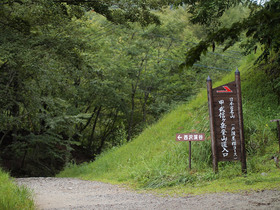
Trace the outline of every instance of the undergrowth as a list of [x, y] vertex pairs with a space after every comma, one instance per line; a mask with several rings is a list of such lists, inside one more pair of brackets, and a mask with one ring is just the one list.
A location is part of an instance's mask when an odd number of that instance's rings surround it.
[[0, 209], [3, 210], [13, 210], [18, 209], [31, 210], [35, 209], [35, 205], [30, 192], [26, 187], [22, 186], [18, 186], [12, 182], [8, 174], [4, 172], [0, 169]]
[[[215, 174], [212, 170], [212, 161], [207, 96], [206, 88], [202, 91], [191, 101], [187, 104], [178, 106], [175, 110], [167, 114], [157, 123], [147, 128], [142, 134], [132, 141], [119, 147], [114, 148], [100, 155], [96, 161], [77, 166], [72, 164], [57, 176], [64, 177], [77, 177], [90, 180], [98, 180], [113, 183], [125, 183], [140, 189], [156, 189], [160, 192], [179, 193], [196, 193], [247, 190], [255, 190], [280, 188], [280, 171], [271, 158], [279, 153], [278, 149], [276, 131], [276, 123], [271, 123], [270, 120], [279, 118], [280, 109], [277, 96], [274, 92], [270, 81], [264, 71], [259, 70], [253, 64], [254, 58], [248, 57], [246, 62], [240, 68], [241, 74], [245, 139], [246, 143], [248, 175], [241, 174], [241, 162], [219, 162], [219, 173]], [[184, 142], [175, 142], [176, 133], [191, 133], [189, 132], [206, 133], [206, 141], [192, 143], [192, 170], [188, 170], [188, 144]], [[221, 81], [214, 83], [213, 88], [234, 80], [234, 71]]]

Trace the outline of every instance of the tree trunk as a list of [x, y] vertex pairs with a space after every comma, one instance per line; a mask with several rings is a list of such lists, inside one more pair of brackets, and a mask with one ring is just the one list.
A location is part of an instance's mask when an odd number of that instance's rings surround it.
[[152, 88], [150, 87], [148, 87], [144, 93], [144, 101], [142, 105], [142, 112], [143, 116], [142, 121], [144, 123], [146, 123], [146, 115], [147, 113], [146, 106], [149, 96], [150, 93]]
[[128, 126], [128, 130], [127, 141], [129, 141], [131, 139], [132, 135], [133, 124], [134, 118], [135, 102], [135, 96], [137, 87], [133, 85], [132, 86], [131, 102], [131, 109], [129, 119]]
[[[100, 144], [97, 150], [97, 154], [100, 154], [101, 153], [104, 146], [106, 140], [110, 133], [113, 131], [116, 120], [118, 115], [118, 111], [117, 110], [115, 114], [114, 114], [114, 118], [112, 124], [111, 122], [111, 126], [109, 121], [108, 123], [109, 124], [107, 124], [103, 133], [103, 136], [102, 136]], [[113, 116], [113, 112], [109, 115], [111, 115], [109, 118], [113, 117], [112, 114]]]
[[90, 151], [92, 150], [92, 146], [94, 137], [95, 130], [99, 116], [102, 108], [102, 107], [101, 105], [98, 109], [97, 113], [96, 114], [95, 120], [93, 125], [91, 134], [89, 140], [88, 144], [89, 146]]

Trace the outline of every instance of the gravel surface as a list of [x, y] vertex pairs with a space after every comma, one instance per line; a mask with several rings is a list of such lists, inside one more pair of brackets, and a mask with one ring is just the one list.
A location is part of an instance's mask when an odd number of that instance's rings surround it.
[[195, 196], [173, 197], [161, 197], [150, 194], [142, 193], [138, 193], [134, 191], [125, 189], [119, 186], [93, 181], [87, 181], [69, 178], [19, 178], [15, 181], [20, 185], [25, 185], [34, 191], [34, 198], [38, 209], [52, 210], [57, 209], [71, 209], [76, 210], [83, 209], [87, 210], [96, 209], [129, 209], [133, 210], [140, 209], [170, 209], [174, 210], [181, 209], [192, 209], [190, 210], [199, 209], [239, 209], [276, 209], [280, 210], [280, 191], [266, 190], [266, 191], [237, 194], [228, 193], [210, 194]]

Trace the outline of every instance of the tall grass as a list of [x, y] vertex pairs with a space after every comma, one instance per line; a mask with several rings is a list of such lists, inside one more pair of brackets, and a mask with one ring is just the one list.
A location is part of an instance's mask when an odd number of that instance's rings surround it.
[[[279, 118], [280, 109], [275, 95], [269, 81], [263, 72], [250, 68], [252, 61], [247, 61], [245, 65], [240, 68], [241, 72], [245, 135], [247, 149], [248, 177], [243, 181], [240, 162], [219, 162], [219, 174], [212, 173], [212, 162], [207, 97], [206, 89], [202, 90], [194, 99], [187, 104], [178, 106], [175, 110], [167, 114], [157, 123], [149, 127], [138, 137], [132, 141], [120, 147], [115, 148], [102, 154], [97, 160], [91, 163], [79, 166], [73, 165], [66, 168], [59, 176], [70, 176], [79, 177], [84, 179], [108, 181], [115, 183], [126, 182], [141, 188], [162, 188], [178, 186], [185, 188], [188, 186], [198, 190], [197, 186], [207, 185], [211, 188], [202, 188], [206, 193], [210, 189], [213, 191], [229, 189], [236, 189], [232, 186], [239, 186], [240, 189], [258, 189], [264, 187], [269, 188], [274, 186], [280, 188], [280, 177], [275, 176], [279, 171], [271, 160], [271, 155], [277, 154], [277, 145], [275, 125], [269, 122], [270, 119]], [[206, 133], [206, 142], [192, 142], [192, 166], [193, 170], [188, 171], [188, 144], [185, 142], [176, 142], [175, 137], [176, 133], [188, 133], [191, 132]], [[212, 85], [215, 87], [229, 82], [234, 81], [234, 71], [222, 80]], [[223, 187], [212, 186], [213, 183], [222, 183], [225, 178], [228, 185], [222, 184]], [[206, 81], [201, 82], [206, 86]]]
[[14, 184], [11, 180], [8, 174], [4, 172], [0, 169], [0, 209], [3, 210], [14, 210], [18, 209], [23, 210], [31, 210], [35, 209], [35, 206], [33, 201], [32, 196], [29, 190], [22, 186], [20, 187]]

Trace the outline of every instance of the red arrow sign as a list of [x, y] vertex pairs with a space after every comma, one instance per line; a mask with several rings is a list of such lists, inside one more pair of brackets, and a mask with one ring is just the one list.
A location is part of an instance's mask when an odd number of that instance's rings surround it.
[[222, 87], [226, 90], [217, 90], [217, 93], [232, 93], [233, 92], [228, 86], [224, 86]]

